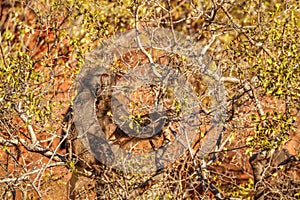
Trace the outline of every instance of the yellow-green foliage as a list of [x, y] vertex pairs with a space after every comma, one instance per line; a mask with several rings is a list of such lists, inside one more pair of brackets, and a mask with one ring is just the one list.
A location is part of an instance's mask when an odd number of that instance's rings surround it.
[[[262, 116], [255, 114], [252, 115], [252, 121], [255, 128], [255, 135], [247, 139], [249, 145], [254, 148], [269, 150], [278, 147], [287, 140], [291, 129], [295, 129], [295, 112], [299, 107], [300, 98], [299, 94], [300, 90], [300, 68], [299, 64], [300, 50], [299, 39], [300, 41], [300, 34], [299, 30], [300, 24], [300, 11], [297, 3], [274, 1], [271, 3], [267, 1], [263, 1], [264, 6], [260, 7], [260, 14], [250, 19], [243, 22], [249, 26], [245, 34], [241, 33], [235, 40], [233, 40], [229, 47], [230, 56], [235, 66], [231, 69], [231, 74], [250, 81], [260, 100], [262, 96], [270, 99], [275, 98], [280, 104], [281, 108], [275, 108], [273, 112], [268, 112]], [[246, 5], [250, 8], [257, 5], [249, 1]]]
[[[231, 0], [219, 5], [217, 1], [146, 1], [120, 0], [114, 1], [66, 0], [48, 0], [18, 1], [8, 0], [2, 8], [0, 27], [0, 137], [14, 139], [25, 132], [18, 130], [23, 124], [14, 126], [15, 120], [20, 114], [25, 113], [37, 134], [46, 132], [47, 137], [51, 137], [57, 133], [53, 128], [61, 129], [61, 110], [71, 103], [73, 81], [83, 65], [85, 55], [110, 37], [117, 33], [134, 28], [135, 22], [135, 12], [139, 3], [139, 19], [142, 25], [172, 27], [177, 31], [181, 31], [200, 41], [206, 41], [215, 33], [224, 33], [215, 44], [216, 50], [214, 58], [217, 63], [214, 67], [222, 72], [223, 76], [238, 78], [244, 83], [250, 83], [259, 100], [271, 100], [279, 102], [281, 107], [262, 114], [255, 109], [254, 100], [239, 94], [236, 90], [245, 90], [241, 87], [236, 89], [232, 84], [228, 84], [226, 91], [229, 97], [238, 97], [233, 104], [248, 101], [253, 112], [245, 114], [250, 116], [249, 126], [253, 128], [254, 134], [247, 138], [248, 152], [255, 150], [270, 150], [280, 147], [287, 140], [291, 130], [295, 130], [296, 112], [299, 112], [300, 98], [300, 9], [298, 0], [284, 1], [277, 0], [271, 1], [253, 1]], [[251, 178], [248, 184], [237, 185], [229, 183], [227, 197], [247, 198], [254, 186]], [[172, 189], [159, 187], [168, 183], [158, 182], [152, 190], [160, 191], [155, 198], [160, 200], [165, 190], [164, 199], [178, 198]], [[120, 181], [113, 177], [117, 186], [110, 183], [107, 195], [112, 191], [121, 191], [133, 182], [124, 179]], [[130, 116], [131, 128], [136, 128], [144, 122], [140, 114]], [[61, 97], [59, 87], [68, 83], [70, 87], [68, 97]], [[173, 105], [178, 117], [182, 106], [174, 99]], [[227, 128], [232, 126], [236, 135], [245, 133], [236, 128], [240, 124], [230, 124]], [[74, 171], [78, 170], [74, 162], [70, 161], [66, 165]], [[12, 155], [14, 150], [4, 145], [2, 150]], [[19, 105], [21, 113], [17, 113], [14, 107]], [[172, 177], [177, 187], [181, 182]], [[230, 143], [238, 137], [233, 137]], [[119, 195], [111, 194], [114, 198]], [[144, 197], [148, 196], [146, 190]], [[187, 58], [182, 57], [182, 62]], [[181, 187], [182, 191], [187, 188]], [[183, 73], [188, 73], [188, 69]]]

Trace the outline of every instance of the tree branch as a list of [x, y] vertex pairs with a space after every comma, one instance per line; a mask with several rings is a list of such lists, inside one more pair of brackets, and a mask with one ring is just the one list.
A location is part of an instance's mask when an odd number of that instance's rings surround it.
[[34, 145], [38, 142], [37, 141], [36, 135], [31, 124], [29, 124], [29, 121], [27, 116], [26, 115], [21, 109], [22, 103], [20, 103], [22, 102], [18, 103], [18, 107], [17, 105], [14, 105], [13, 107], [20, 117], [25, 124], [28, 124], [27, 127], [28, 130], [30, 134], [32, 144]]
[[[44, 169], [40, 168], [42, 169], [37, 169], [33, 170], [21, 175], [21, 176], [14, 178], [5, 178], [0, 180], [0, 184], [1, 183], [13, 182], [26, 180], [31, 175], [39, 172]], [[66, 164], [63, 162], [55, 162], [57, 163], [53, 163], [46, 166], [49, 168], [57, 166], [63, 166]]]
[[140, 5], [137, 5], [135, 16], [135, 22], [136, 36], [138, 45], [141, 50], [147, 57], [150, 63], [152, 69], [154, 73], [157, 77], [162, 78], [162, 75], [159, 73], [158, 72], [155, 67], [156, 67], [154, 61], [152, 57], [145, 49], [141, 43], [140, 37], [139, 35], [140, 33], [138, 28], [139, 26], [138, 12]]
[[8, 140], [3, 138], [4, 137], [0, 137], [0, 145], [7, 146], [17, 146], [21, 144], [23, 146], [29, 151], [39, 153], [49, 158], [53, 158], [54, 161], [61, 162], [66, 162], [66, 161], [65, 157], [59, 154], [49, 150], [50, 149], [45, 149], [45, 148], [38, 144], [34, 145], [29, 143], [24, 139], [21, 138], [17, 139]]

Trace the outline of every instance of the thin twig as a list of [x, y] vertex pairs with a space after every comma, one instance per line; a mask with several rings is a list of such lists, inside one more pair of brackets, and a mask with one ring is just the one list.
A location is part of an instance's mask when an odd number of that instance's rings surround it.
[[[68, 131], [66, 135], [65, 133], [65, 135], [55, 149], [52, 155], [49, 159], [47, 164], [42, 168], [44, 169], [40, 171], [37, 177], [41, 174], [43, 174], [45, 171], [51, 164], [50, 162], [52, 161], [56, 154], [56, 153], [61, 146], [62, 144], [66, 139], [68, 137], [69, 131]], [[39, 188], [41, 183], [41, 178], [39, 182]]]
[[261, 105], [261, 102], [259, 100], [253, 87], [251, 84], [252, 83], [248, 83], [240, 79], [233, 77], [222, 77], [221, 80], [223, 82], [241, 83], [243, 84], [245, 91], [247, 91], [250, 97], [251, 98], [253, 99], [257, 109], [258, 113], [260, 117], [264, 115], [265, 115], [265, 113]]
[[[253, 87], [251, 84], [249, 84], [246, 86], [250, 89], [249, 93], [251, 90], [252, 96], [252, 97], [254, 100], [254, 102], [256, 106], [258, 113], [260, 117], [260, 118], [265, 115], [265, 113], [261, 105], [261, 102], [259, 100]], [[249, 95], [251, 98], [250, 92]]]
[[175, 43], [177, 43], [177, 41], [174, 29], [173, 20], [171, 12], [171, 4], [170, 0], [167, 0], [168, 7], [168, 11], [170, 22], [171, 29], [173, 38]]
[[205, 55], [207, 51], [215, 41], [217, 37], [223, 34], [224, 33], [220, 33], [216, 34], [212, 35], [212, 36], [209, 40], [208, 42], [203, 48], [200, 54], [200, 61], [203, 62], [204, 55]]
[[27, 124], [27, 128], [29, 132], [31, 139], [32, 144], [35, 145], [37, 142], [37, 138], [32, 126], [29, 122], [28, 118], [24, 112], [24, 111], [21, 110], [22, 103], [19, 103], [18, 106], [16, 105], [13, 106], [15, 110], [18, 114], [24, 123]]
[[150, 63], [150, 65], [154, 73], [157, 77], [162, 78], [162, 75], [159, 73], [157, 71], [155, 67], [156, 67], [154, 61], [152, 57], [145, 49], [141, 43], [140, 37], [139, 34], [140, 36], [139, 27], [138, 29], [139, 25], [138, 12], [140, 5], [137, 5], [135, 16], [135, 22], [136, 36], [138, 45], [141, 50], [147, 57]]
[[47, 149], [46, 149], [38, 144], [34, 145], [33, 145], [29, 143], [24, 139], [21, 138], [17, 139], [8, 140], [3, 138], [4, 137], [0, 137], [0, 145], [11, 146], [19, 146], [20, 144], [24, 146], [28, 151], [39, 153], [49, 158], [49, 157], [58, 162], [66, 162], [66, 159], [62, 156], [61, 155]]
[[270, 50], [265, 47], [260, 43], [255, 42], [246, 32], [242, 27], [242, 26], [237, 23], [233, 20], [233, 18], [227, 10], [222, 6], [219, 8], [221, 8], [228, 18], [229, 20], [233, 25], [233, 26], [237, 32], [242, 33], [248, 40], [252, 45], [259, 47], [261, 47], [265, 53], [266, 52], [272, 59], [272, 60], [276, 61], [277, 60], [274, 55], [273, 56], [271, 52], [270, 51]]
[[6, 59], [5, 58], [3, 49], [2, 44], [1, 37], [2, 39], [1, 31], [0, 33], [0, 49], [1, 55], [5, 68], [8, 68], [8, 66], [6, 62]]
[[[0, 180], [0, 183], [11, 182], [21, 181], [24, 180], [28, 179], [30, 175], [40, 172], [43, 169], [36, 169], [34, 170], [33, 170], [21, 175], [21, 176], [14, 178], [5, 178]], [[63, 166], [66, 164], [63, 162], [55, 162], [57, 163], [52, 163], [48, 165], [48, 169], [49, 168], [57, 166]]]

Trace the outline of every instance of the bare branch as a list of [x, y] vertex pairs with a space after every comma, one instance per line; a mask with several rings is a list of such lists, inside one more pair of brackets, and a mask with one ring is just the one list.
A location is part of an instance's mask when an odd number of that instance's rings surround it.
[[135, 16], [136, 35], [138, 45], [141, 50], [147, 57], [150, 63], [152, 69], [154, 73], [157, 77], [162, 78], [162, 76], [156, 69], [156, 67], [154, 61], [152, 57], [145, 49], [141, 43], [140, 37], [139, 34], [140, 34], [139, 29], [139, 22], [138, 13], [140, 5], [137, 5]]
[[266, 52], [275, 62], [277, 60], [273, 54], [271, 53], [269, 49], [268, 49], [260, 43], [255, 42], [246, 32], [242, 27], [242, 26], [235, 22], [233, 18], [227, 10], [221, 5], [220, 8], [221, 6], [221, 8], [224, 12], [230, 21], [233, 25], [235, 29], [236, 30], [240, 33], [242, 33], [248, 40], [252, 45], [259, 47], [261, 47], [265, 53]]
[[29, 122], [28, 118], [25, 113], [25, 112], [21, 110], [22, 103], [21, 102], [17, 105], [19, 106], [15, 105], [14, 104], [14, 108], [15, 110], [18, 114], [24, 123], [27, 124], [27, 128], [29, 132], [31, 137], [31, 141], [34, 146], [37, 142], [36, 134], [35, 133], [32, 126]]
[[22, 145], [29, 151], [39, 153], [49, 158], [53, 158], [54, 161], [61, 162], [66, 162], [66, 161], [65, 157], [61, 156], [61, 155], [51, 151], [38, 144], [34, 145], [29, 143], [24, 139], [21, 138], [9, 140], [5, 139], [2, 137], [0, 137], [0, 143], [1, 145], [10, 146], [17, 146]]
[[[43, 169], [37, 169], [30, 171], [19, 176], [20, 177], [12, 178], [5, 178], [0, 180], [0, 183], [13, 182], [27, 180], [29, 179], [29, 176], [40, 172]], [[48, 165], [47, 164], [47, 168], [50, 168], [58, 166], [65, 166], [65, 163], [63, 162], [55, 162], [57, 163], [52, 163]]]
[[265, 115], [264, 111], [259, 100], [253, 87], [251, 84], [252, 83], [244, 82], [244, 81], [234, 77], [222, 77], [221, 80], [223, 82], [240, 83], [242, 83], [244, 87], [245, 91], [247, 91], [251, 99], [252, 98], [253, 98], [258, 112], [260, 116], [260, 117], [264, 115]]

